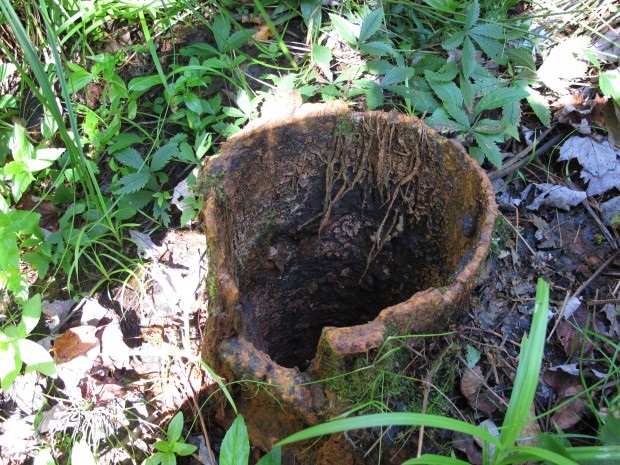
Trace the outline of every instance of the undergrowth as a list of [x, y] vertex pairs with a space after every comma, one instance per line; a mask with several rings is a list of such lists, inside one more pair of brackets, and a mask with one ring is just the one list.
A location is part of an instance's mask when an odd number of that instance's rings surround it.
[[[148, 233], [164, 228], [194, 225], [201, 207], [198, 190], [217, 186], [218, 180], [196, 188], [197, 172], [208, 157], [216, 155], [219, 143], [259, 115], [262, 102], [271, 94], [296, 91], [307, 101], [345, 100], [356, 109], [395, 109], [420, 117], [433, 128], [464, 143], [473, 158], [487, 166], [501, 166], [505, 141], [518, 138], [523, 109], [530, 108], [543, 126], [550, 123], [550, 113], [538, 90], [534, 49], [537, 37], [528, 32], [532, 19], [512, 12], [518, 0], [460, 2], [448, 0], [361, 2], [347, 1], [326, 5], [320, 0], [243, 4], [225, 1], [202, 4], [195, 0], [139, 2], [108, 0], [96, 2], [38, 0], [33, 2], [7, 1], [0, 2], [0, 282], [3, 316], [0, 344], [2, 390], [6, 390], [23, 368], [53, 375], [50, 357], [34, 347], [30, 333], [40, 318], [40, 299], [53, 286], [72, 296], [91, 295], [99, 288], [133, 277], [136, 263], [129, 231], [136, 228]], [[403, 388], [397, 353], [401, 348], [394, 346], [370, 362], [374, 370], [354, 370], [365, 390], [347, 395], [353, 405], [367, 398], [387, 405], [387, 393]], [[239, 18], [245, 13], [268, 29], [267, 37], [260, 37]], [[204, 41], [181, 35], [182, 28], [207, 30]], [[512, 442], [501, 441], [500, 451], [512, 450]], [[477, 431], [492, 444], [498, 442]]]

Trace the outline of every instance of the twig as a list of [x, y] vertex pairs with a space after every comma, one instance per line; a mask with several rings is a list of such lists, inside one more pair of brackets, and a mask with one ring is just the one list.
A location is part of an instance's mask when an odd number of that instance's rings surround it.
[[[422, 414], [426, 413], [428, 405], [428, 400], [432, 375], [432, 370], [428, 370], [426, 374], [425, 387], [423, 395]], [[416, 458], [417, 456], [418, 458], [422, 455], [422, 451], [423, 445], [425, 428], [424, 425], [421, 425], [419, 430], [418, 437], [418, 445]]]
[[565, 134], [557, 134], [544, 144], [533, 151], [532, 150], [555, 128], [552, 126], [541, 134], [539, 138], [533, 143], [506, 162], [504, 166], [488, 173], [488, 177], [492, 182], [516, 171], [535, 159], [542, 154], [546, 152], [563, 138]]
[[[580, 202], [586, 209], [590, 214], [607, 240], [610, 244], [614, 250], [618, 250], [618, 243], [609, 230], [605, 225], [600, 219], [598, 215], [587, 201], [587, 200]], [[577, 191], [581, 190], [568, 178], [566, 178], [564, 182], [571, 189]]]
[[211, 446], [205, 422], [200, 408], [197, 402], [196, 397], [196, 393], [190, 381], [189, 385], [192, 392], [192, 396], [191, 397], [194, 407], [196, 410], [201, 426], [202, 431], [209, 457], [208, 456], [211, 465], [216, 465], [216, 461]]
[[578, 297], [589, 284], [606, 268], [620, 255], [620, 250], [616, 250], [604, 263], [600, 265], [598, 269], [576, 290], [572, 297]]
[[598, 269], [583, 283], [582, 283], [572, 295], [567, 295], [560, 309], [555, 323], [546, 341], [549, 342], [557, 326], [564, 311], [566, 304], [574, 298], [578, 298], [585, 288], [613, 262], [620, 254], [620, 250], [616, 250], [604, 263], [600, 265]]

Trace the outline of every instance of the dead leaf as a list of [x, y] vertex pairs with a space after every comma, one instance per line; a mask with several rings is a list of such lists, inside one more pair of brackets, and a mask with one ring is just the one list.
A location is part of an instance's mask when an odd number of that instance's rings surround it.
[[126, 391], [126, 388], [115, 383], [102, 382], [91, 376], [87, 376], [81, 380], [78, 385], [81, 389], [83, 398], [85, 399], [94, 401], [96, 406], [105, 406], [110, 402], [123, 397]]
[[476, 446], [474, 439], [471, 435], [463, 434], [465, 433], [455, 432], [453, 435], [452, 446], [456, 449], [466, 454], [468, 460], [470, 464], [475, 465], [481, 465], [483, 462], [481, 450]]
[[609, 98], [603, 107], [602, 114], [604, 122], [604, 125], [608, 132], [608, 140], [611, 147], [616, 148], [620, 148], [620, 105], [611, 98]]
[[48, 200], [42, 200], [39, 198], [26, 193], [21, 198], [16, 207], [17, 209], [24, 210], [33, 211], [41, 215], [39, 224], [40, 228], [53, 232], [59, 231], [59, 223], [56, 208], [52, 202]]
[[600, 204], [601, 211], [601, 215], [603, 219], [607, 225], [612, 225], [613, 220], [619, 217], [620, 213], [620, 196], [617, 196], [609, 200]]
[[101, 333], [101, 356], [104, 364], [108, 365], [108, 360], [115, 368], [120, 369], [129, 367], [129, 358], [131, 350], [125, 343], [121, 329], [118, 322], [112, 322], [105, 327]]
[[558, 208], [569, 211], [571, 207], [579, 204], [587, 198], [586, 192], [573, 190], [566, 187], [556, 185], [548, 183], [536, 184], [536, 188], [539, 193], [527, 208], [531, 210], [538, 210], [542, 205]]
[[560, 149], [560, 157], [557, 159], [565, 162], [575, 157], [583, 168], [581, 176], [588, 184], [586, 192], [590, 196], [602, 194], [614, 188], [620, 188], [620, 161], [618, 155], [620, 155], [620, 151], [611, 148], [608, 141], [605, 141], [600, 143], [593, 139], [586, 137], [572, 136], [566, 140]]
[[85, 355], [91, 349], [98, 344], [99, 340], [96, 336], [97, 328], [89, 325], [84, 325], [78, 327], [72, 328], [61, 334], [59, 338], [55, 340], [52, 350], [57, 361], [61, 363], [69, 361], [79, 356]]
[[529, 446], [534, 447], [538, 446], [537, 435], [541, 433], [540, 427], [538, 423], [535, 419], [536, 417], [536, 413], [534, 404], [532, 404], [529, 411], [528, 418], [529, 421], [523, 427], [520, 434], [520, 438], [517, 442], [519, 446]]
[[460, 381], [460, 386], [461, 392], [464, 397], [468, 398], [472, 396], [477, 394], [482, 384], [483, 375], [480, 367], [476, 365], [473, 369], [467, 368]]
[[577, 424], [582, 419], [585, 403], [579, 398], [577, 398], [564, 405], [563, 405], [556, 410], [551, 417], [551, 422], [561, 429], [566, 430], [571, 428]]
[[258, 41], [266, 41], [272, 37], [273, 33], [269, 27], [269, 26], [265, 25], [261, 25], [254, 29], [257, 31], [253, 34], [253, 38]]

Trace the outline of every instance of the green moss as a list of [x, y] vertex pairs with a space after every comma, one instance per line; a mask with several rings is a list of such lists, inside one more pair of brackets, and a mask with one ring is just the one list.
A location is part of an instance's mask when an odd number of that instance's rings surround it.
[[511, 224], [507, 221], [503, 215], [498, 215], [495, 221], [490, 248], [491, 253], [496, 255], [508, 246], [508, 242], [512, 242], [515, 235], [515, 232]]
[[410, 358], [401, 340], [388, 337], [382, 347], [375, 351], [370, 352], [364, 357], [358, 357], [352, 360], [343, 361], [335, 355], [327, 355], [323, 361], [323, 367], [328, 377], [326, 381], [327, 387], [338, 399], [338, 403], [345, 410], [351, 408], [360, 409], [364, 411], [383, 411], [391, 409], [389, 404], [395, 401], [408, 403], [412, 401], [415, 390], [412, 380], [401, 374], [406, 367]]
[[195, 192], [201, 195], [206, 196], [213, 188], [215, 191], [217, 200], [222, 201], [225, 197], [225, 193], [222, 184], [225, 174], [223, 171], [218, 173], [205, 173], [198, 178], [194, 188]]

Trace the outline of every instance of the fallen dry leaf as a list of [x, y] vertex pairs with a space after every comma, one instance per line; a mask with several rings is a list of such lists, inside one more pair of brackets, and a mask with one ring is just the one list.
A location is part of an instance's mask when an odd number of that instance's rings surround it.
[[604, 106], [602, 111], [605, 128], [608, 130], [608, 140], [611, 147], [616, 148], [620, 148], [620, 106], [613, 99], [609, 98]]
[[483, 375], [480, 366], [476, 366], [473, 368], [467, 368], [460, 381], [460, 390], [464, 397], [469, 398], [472, 396], [477, 394], [482, 384]]
[[48, 200], [41, 201], [39, 198], [26, 193], [21, 198], [19, 202], [17, 203], [16, 208], [22, 210], [34, 211], [41, 215], [39, 225], [41, 228], [52, 232], [58, 231], [59, 227], [58, 217], [56, 209], [53, 203]]
[[57, 361], [61, 363], [69, 361], [79, 356], [85, 355], [88, 351], [96, 345], [99, 341], [96, 335], [97, 328], [93, 326], [85, 325], [69, 329], [62, 334], [55, 340], [52, 350]]
[[[563, 405], [556, 410], [551, 417], [551, 422], [564, 431], [573, 427], [582, 419], [585, 403], [581, 399], [577, 398], [564, 405]], [[581, 386], [577, 387], [581, 389]]]
[[260, 41], [266, 41], [274, 35], [268, 25], [260, 25], [255, 29], [256, 31], [253, 35], [253, 39]]
[[620, 151], [611, 147], [608, 141], [599, 142], [589, 137], [572, 136], [565, 141], [560, 149], [560, 154], [559, 161], [567, 161], [575, 157], [582, 167], [581, 177], [588, 183], [586, 193], [590, 196], [602, 194], [614, 188], [620, 188]]
[[453, 435], [452, 446], [456, 449], [466, 454], [468, 460], [470, 464], [475, 465], [481, 465], [483, 462], [481, 450], [477, 446], [472, 436], [459, 432], [455, 432]]

